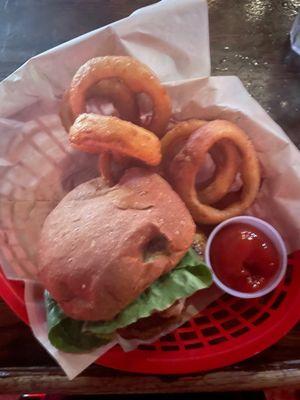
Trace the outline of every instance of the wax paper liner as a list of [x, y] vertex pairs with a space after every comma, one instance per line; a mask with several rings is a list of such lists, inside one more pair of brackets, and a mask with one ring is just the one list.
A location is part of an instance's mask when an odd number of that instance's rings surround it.
[[[78, 152], [70, 147], [58, 115], [61, 97], [77, 68], [89, 58], [102, 55], [125, 54], [133, 56], [149, 65], [164, 83], [172, 99], [174, 118], [178, 120], [192, 118], [210, 119], [223, 118], [233, 121], [243, 128], [251, 138], [258, 153], [262, 168], [262, 186], [256, 201], [248, 213], [266, 219], [279, 230], [290, 250], [300, 248], [300, 221], [297, 217], [300, 211], [300, 159], [298, 150], [279, 127], [248, 93], [237, 77], [209, 77], [210, 66], [207, 8], [205, 1], [195, 0], [166, 0], [149, 7], [139, 10], [126, 19], [82, 36], [33, 58], [0, 84], [0, 236], [1, 264], [7, 277], [13, 279], [24, 279], [26, 283], [26, 304], [31, 327], [37, 338], [62, 367], [70, 379], [75, 376], [108, 348], [102, 348], [92, 353], [80, 355], [71, 355], [53, 350], [46, 336], [45, 315], [38, 286], [34, 283], [36, 267], [36, 253], [40, 230], [45, 218], [66, 193], [80, 183], [97, 176], [96, 157]], [[199, 291], [198, 301], [188, 308], [187, 318], [206, 307], [209, 297], [207, 293], [214, 294], [214, 289], [208, 289], [205, 296]], [[119, 339], [120, 344], [128, 351], [139, 343]]]
[[91, 364], [99, 357], [106, 352], [118, 342], [114, 341], [106, 345], [87, 353], [77, 354], [67, 353], [59, 351], [49, 342], [47, 333], [48, 333], [45, 307], [44, 303], [43, 288], [39, 285], [33, 282], [27, 281], [25, 284], [25, 299], [28, 312], [29, 322], [35, 336], [41, 344], [58, 363], [65, 372], [69, 379], [72, 379]]
[[55, 359], [65, 372], [69, 379], [72, 379], [106, 352], [118, 342], [124, 351], [130, 351], [142, 344], [150, 343], [158, 339], [162, 334], [166, 334], [172, 331], [197, 314], [209, 304], [218, 298], [222, 292], [215, 286], [197, 293], [189, 300], [185, 311], [180, 322], [171, 326], [161, 334], [149, 340], [126, 340], [118, 335], [116, 340], [106, 345], [92, 351], [86, 353], [78, 354], [66, 353], [58, 350], [48, 341], [48, 331], [46, 317], [46, 312], [44, 304], [43, 287], [36, 283], [28, 281], [25, 284], [25, 299], [27, 307], [29, 320], [30, 325], [35, 336], [52, 357]]
[[185, 309], [181, 316], [180, 321], [167, 328], [160, 334], [147, 340], [135, 339], [125, 339], [118, 335], [117, 339], [124, 351], [131, 351], [138, 347], [141, 344], [149, 344], [154, 342], [159, 339], [162, 335], [166, 335], [189, 320], [197, 314], [211, 303], [220, 297], [223, 292], [218, 288], [214, 284], [212, 287], [199, 291], [192, 296], [186, 300]]

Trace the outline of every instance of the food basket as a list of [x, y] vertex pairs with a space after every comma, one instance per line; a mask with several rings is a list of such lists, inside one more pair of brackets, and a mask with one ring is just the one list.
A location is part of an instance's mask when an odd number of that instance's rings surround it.
[[[205, 0], [166, 0], [136, 12], [127, 18], [82, 36], [33, 58], [2, 83], [1, 135], [2, 171], [1, 193], [4, 200], [1, 213], [6, 231], [3, 235], [5, 251], [2, 263], [6, 276], [0, 272], [0, 296], [26, 324], [28, 320], [24, 299], [24, 283], [6, 278], [30, 277], [34, 275], [36, 250], [40, 229], [46, 216], [73, 187], [95, 177], [97, 160], [79, 153], [71, 147], [58, 115], [61, 104], [61, 97], [77, 69], [92, 57], [106, 55], [129, 55], [143, 62], [156, 72], [172, 99], [172, 118], [178, 121], [197, 117], [205, 120], [224, 119], [240, 125], [254, 142], [265, 173], [259, 199], [249, 213], [267, 221], [282, 233], [284, 241], [293, 249], [299, 249], [300, 222], [293, 217], [300, 212], [299, 204], [300, 160], [298, 151], [283, 132], [249, 94], [237, 77], [227, 76], [211, 77], [210, 70], [209, 37], [207, 5]], [[117, 344], [97, 360], [98, 364], [124, 371], [153, 374], [182, 374], [205, 371], [226, 366], [250, 357], [274, 343], [287, 333], [299, 319], [300, 289], [300, 250], [289, 257], [288, 271], [282, 282], [272, 293], [260, 298], [243, 300], [226, 295], [221, 296], [190, 321], [152, 344], [144, 344], [130, 352], [125, 352]], [[45, 316], [38, 312], [43, 298], [36, 302], [33, 289], [28, 300], [26, 283], [26, 302], [34, 335], [56, 360], [71, 379], [96, 360], [102, 350], [78, 355], [66, 354], [50, 346], [47, 334]]]
[[[300, 279], [300, 250], [289, 256], [287, 273], [283, 281], [274, 291], [263, 297], [252, 299], [239, 299], [226, 294], [211, 304], [197, 316], [179, 328], [150, 345], [140, 345], [135, 351], [125, 352], [117, 345], [97, 360], [97, 364], [129, 372], [159, 374], [184, 374], [209, 370], [223, 367], [243, 360], [254, 355], [272, 345], [287, 333], [299, 321], [300, 299], [299, 283]], [[17, 315], [26, 323], [28, 322], [24, 299], [24, 288], [22, 282], [10, 281], [1, 272], [0, 277], [0, 294], [4, 300]]]

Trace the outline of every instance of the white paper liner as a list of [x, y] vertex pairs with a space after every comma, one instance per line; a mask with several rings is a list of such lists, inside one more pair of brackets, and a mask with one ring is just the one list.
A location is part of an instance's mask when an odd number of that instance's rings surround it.
[[46, 319], [46, 313], [44, 300], [43, 289], [40, 285], [33, 282], [27, 281], [25, 284], [25, 301], [30, 325], [34, 335], [43, 346], [62, 368], [70, 380], [76, 376], [116, 344], [119, 343], [125, 352], [133, 350], [142, 344], [152, 343], [162, 336], [171, 332], [179, 326], [189, 320], [221, 295], [222, 291], [215, 286], [199, 292], [188, 300], [188, 305], [182, 319], [181, 323], [175, 324], [166, 329], [159, 335], [149, 340], [139, 340], [137, 339], [127, 340], [118, 335], [117, 340], [88, 353], [77, 354], [65, 353], [58, 350], [52, 346], [48, 339], [48, 331]]
[[[66, 193], [78, 184], [97, 175], [96, 163], [97, 157], [77, 152], [70, 147], [58, 116], [60, 100], [73, 75], [80, 65], [90, 58], [103, 55], [130, 55], [144, 62], [152, 68], [164, 83], [172, 98], [173, 112], [177, 120], [190, 118], [213, 119], [220, 118], [229, 119], [245, 129], [255, 144], [262, 165], [263, 177], [262, 187], [255, 203], [248, 212], [265, 219], [279, 229], [290, 250], [300, 248], [299, 196], [300, 192], [300, 161], [299, 152], [281, 129], [254, 100], [236, 77], [210, 77], [210, 63], [207, 6], [204, 0], [165, 0], [137, 11], [127, 18], [72, 40], [33, 58], [0, 84], [0, 261], [7, 277], [13, 279], [24, 279], [26, 283], [25, 301], [33, 333], [50, 354], [54, 357], [71, 379], [102, 354], [103, 348], [89, 354], [75, 355], [59, 352], [51, 346], [47, 338], [47, 328], [41, 294], [33, 283], [36, 267], [36, 251], [40, 230], [45, 218]], [[210, 288], [204, 298], [199, 292], [199, 301], [194, 304], [198, 311], [205, 307], [210, 297], [219, 296]], [[127, 349], [139, 343], [121, 340], [122, 347]], [[187, 318], [195, 312], [195, 308], [189, 307]]]
[[65, 372], [69, 379], [72, 379], [96, 360], [103, 354], [113, 347], [118, 342], [114, 341], [102, 347], [87, 353], [75, 354], [61, 352], [51, 345], [48, 339], [48, 331], [46, 317], [46, 313], [43, 292], [43, 288], [38, 284], [31, 282], [26, 282], [25, 287], [25, 298], [29, 321], [33, 333], [40, 343], [57, 362]]
[[154, 342], [160, 338], [160, 337], [170, 333], [183, 324], [188, 321], [196, 315], [203, 310], [211, 303], [219, 298], [223, 293], [219, 288], [214, 285], [209, 288], [202, 290], [198, 292], [186, 301], [186, 308], [182, 316], [181, 321], [174, 325], [170, 326], [166, 329], [160, 334], [148, 340], [134, 339], [125, 339], [118, 335], [118, 342], [124, 351], [128, 352], [136, 349], [139, 345], [144, 344], [149, 344]]

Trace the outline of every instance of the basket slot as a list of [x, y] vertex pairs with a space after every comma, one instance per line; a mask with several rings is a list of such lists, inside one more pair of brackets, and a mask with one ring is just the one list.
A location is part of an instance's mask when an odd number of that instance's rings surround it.
[[212, 315], [214, 318], [214, 319], [218, 321], [223, 320], [227, 317], [229, 316], [229, 314], [227, 310], [224, 310], [222, 309], [218, 311], [213, 313]]
[[139, 345], [138, 348], [139, 350], [146, 351], [155, 351], [156, 349], [157, 348], [153, 345], [143, 344], [141, 345]]
[[179, 351], [179, 346], [173, 345], [168, 345], [170, 346], [165, 345], [163, 346], [161, 346], [161, 350], [164, 351], [168, 352], [171, 351], [177, 351], [175, 352]]
[[193, 331], [189, 331], [191, 332], [185, 332], [179, 333], [181, 339], [185, 341], [189, 341], [193, 340], [198, 339], [198, 335]]
[[257, 326], [261, 324], [265, 321], [270, 317], [270, 314], [268, 312], [264, 312], [258, 319], [253, 322], [254, 325]]
[[237, 312], [242, 312], [244, 309], [248, 307], [248, 306], [244, 301], [240, 300], [238, 300], [238, 301], [232, 304], [231, 306], [232, 310], [233, 310]]
[[207, 337], [212, 337], [216, 335], [219, 335], [220, 333], [219, 329], [218, 329], [214, 326], [212, 325], [211, 327], [202, 329], [201, 331], [204, 336]]
[[213, 346], [214, 345], [216, 345], [227, 341], [228, 339], [223, 336], [215, 338], [214, 338], [211, 340], [209, 340], [209, 344]]
[[292, 264], [288, 264], [288, 265], [285, 278], [284, 282], [286, 286], [290, 286], [291, 282], [292, 284], [293, 268]]
[[258, 315], [259, 311], [256, 307], [252, 307], [248, 309], [241, 314], [242, 316], [248, 320], [249, 320], [253, 319], [251, 318]]
[[274, 302], [271, 306], [271, 309], [276, 310], [278, 309], [285, 298], [287, 294], [288, 293], [284, 291], [280, 293], [277, 297]]
[[176, 340], [176, 339], [173, 334], [168, 334], [160, 338], [160, 341], [163, 342], [175, 342]]
[[202, 316], [194, 318], [194, 321], [197, 326], [202, 327], [207, 327], [211, 325], [211, 323], [210, 319], [206, 316]]
[[236, 338], [241, 336], [249, 331], [249, 328], [245, 327], [242, 328], [237, 330], [233, 332], [232, 332], [231, 336], [232, 334], [232, 337]]
[[186, 350], [190, 350], [199, 349], [204, 347], [204, 344], [200, 342], [198, 342], [196, 343], [188, 344], [185, 346]]

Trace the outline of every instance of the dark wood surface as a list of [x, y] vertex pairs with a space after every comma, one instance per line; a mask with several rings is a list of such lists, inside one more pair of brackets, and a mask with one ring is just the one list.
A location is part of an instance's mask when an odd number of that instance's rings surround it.
[[[58, 393], [133, 393], [188, 392], [255, 389], [281, 386], [300, 387], [300, 326], [296, 327], [276, 345], [248, 360], [223, 370], [183, 377], [136, 376], [94, 366], [70, 383], [54, 362], [34, 339], [29, 329], [12, 314], [5, 304], [0, 303], [0, 393], [11, 393], [42, 390]], [[281, 1], [273, 0], [209, 0], [212, 75], [238, 75], [250, 92], [270, 114], [285, 130], [299, 148], [300, 145], [300, 58], [290, 50], [288, 34], [293, 20], [300, 5], [300, 0]], [[128, 15], [136, 9], [155, 2], [148, 0], [0, 0], [0, 79], [5, 78], [30, 57], [67, 40]]]

